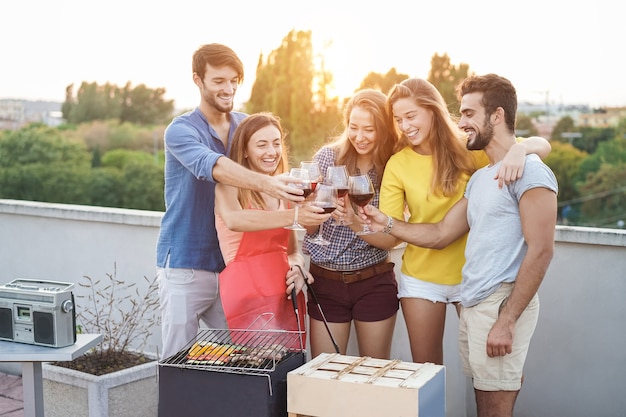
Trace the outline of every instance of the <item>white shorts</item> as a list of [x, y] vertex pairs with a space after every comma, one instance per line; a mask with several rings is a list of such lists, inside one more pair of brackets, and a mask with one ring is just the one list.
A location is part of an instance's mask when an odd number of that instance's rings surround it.
[[460, 302], [460, 284], [456, 285], [445, 285], [428, 282], [400, 273], [398, 276], [398, 298], [419, 298], [428, 300], [434, 302], [453, 303]]

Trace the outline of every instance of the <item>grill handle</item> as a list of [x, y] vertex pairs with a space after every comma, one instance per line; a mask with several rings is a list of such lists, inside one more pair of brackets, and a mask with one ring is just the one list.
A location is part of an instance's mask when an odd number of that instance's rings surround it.
[[[303, 278], [308, 290], [312, 296], [312, 297], [323, 320], [323, 322], [333, 345], [335, 349], [335, 352], [339, 354], [340, 350], [336, 342], [328, 325], [328, 323], [323, 312], [319, 303], [315, 292], [310, 285], [306, 276], [300, 265], [295, 265], [299, 270]], [[292, 292], [292, 299], [294, 298]], [[295, 293], [295, 288], [294, 291]]]

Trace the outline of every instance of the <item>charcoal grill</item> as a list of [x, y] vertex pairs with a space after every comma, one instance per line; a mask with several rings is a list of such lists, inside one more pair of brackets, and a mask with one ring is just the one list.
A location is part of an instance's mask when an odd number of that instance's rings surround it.
[[303, 365], [306, 361], [306, 353], [302, 345], [303, 335], [301, 331], [263, 330], [202, 329], [195, 338], [176, 354], [159, 362], [159, 417], [198, 417], [202, 416], [257, 417], [287, 417], [287, 373]]

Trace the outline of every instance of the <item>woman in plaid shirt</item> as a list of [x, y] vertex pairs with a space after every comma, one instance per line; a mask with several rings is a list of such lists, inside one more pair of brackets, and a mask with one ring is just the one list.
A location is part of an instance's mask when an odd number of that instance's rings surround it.
[[[362, 228], [360, 220], [351, 208], [346, 194], [333, 214], [334, 219], [344, 218], [344, 225], [334, 227], [329, 219], [322, 229], [324, 238], [330, 241], [330, 245], [317, 245], [311, 241], [319, 231], [319, 227], [308, 227], [304, 240], [304, 252], [310, 254], [310, 272], [316, 281], [311, 285], [342, 355], [346, 353], [352, 321], [354, 322], [360, 355], [389, 360], [397, 312], [399, 307], [395, 274], [386, 249], [394, 239], [388, 235], [380, 233], [358, 236], [354, 233]], [[319, 162], [321, 174], [325, 174], [330, 165], [345, 165], [349, 175], [367, 173], [375, 186], [375, 195], [371, 203], [378, 207], [380, 186], [384, 169], [388, 159], [396, 150], [398, 142], [392, 119], [385, 109], [386, 96], [382, 92], [371, 89], [365, 89], [358, 92], [349, 100], [344, 110], [344, 132], [317, 151], [313, 159]], [[335, 349], [320, 313], [314, 303], [309, 303], [311, 353], [313, 358], [322, 353], [334, 353]]]

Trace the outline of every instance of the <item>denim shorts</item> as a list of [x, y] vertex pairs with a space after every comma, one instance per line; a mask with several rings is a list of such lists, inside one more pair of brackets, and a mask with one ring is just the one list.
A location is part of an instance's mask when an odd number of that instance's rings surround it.
[[[397, 284], [394, 271], [388, 271], [363, 280], [347, 284], [339, 281], [313, 275], [315, 280], [311, 286], [320, 304], [321, 309], [327, 321], [335, 323], [345, 323], [354, 320], [366, 322], [382, 321], [396, 314], [399, 308], [399, 302], [397, 296]], [[321, 321], [323, 320], [312, 294], [308, 293], [308, 313], [311, 318]]]

